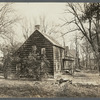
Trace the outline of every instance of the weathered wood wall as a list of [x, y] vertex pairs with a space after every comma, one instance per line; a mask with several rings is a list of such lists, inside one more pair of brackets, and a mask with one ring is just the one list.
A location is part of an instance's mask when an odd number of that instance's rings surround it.
[[55, 75], [56, 73], [61, 71], [62, 70], [62, 66], [63, 64], [62, 60], [64, 57], [64, 49], [54, 46], [53, 47], [53, 53], [54, 67], [54, 71]]
[[[41, 55], [41, 48], [45, 48], [46, 50], [46, 54], [48, 61], [49, 59], [50, 64], [50, 68], [48, 68], [49, 73], [53, 75], [54, 74], [53, 65], [53, 47], [51, 43], [40, 33], [38, 32], [40, 31], [35, 31], [34, 34], [32, 34], [24, 44], [19, 48], [15, 54], [18, 55], [20, 55], [21, 58], [26, 57], [28, 56], [32, 49], [32, 46], [35, 45], [36, 45], [38, 51], [36, 52], [39, 52]], [[15, 68], [12, 69], [15, 70]]]

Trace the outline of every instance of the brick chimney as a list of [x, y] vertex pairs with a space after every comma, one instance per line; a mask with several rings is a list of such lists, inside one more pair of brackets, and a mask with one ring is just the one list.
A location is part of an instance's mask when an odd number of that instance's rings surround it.
[[69, 47], [67, 45], [65, 48], [65, 55], [67, 55], [69, 50]]
[[40, 25], [35, 25], [35, 30], [40, 30]]

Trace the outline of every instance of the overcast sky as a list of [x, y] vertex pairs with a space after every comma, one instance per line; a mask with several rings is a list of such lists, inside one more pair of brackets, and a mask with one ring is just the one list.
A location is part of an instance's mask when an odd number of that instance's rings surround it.
[[[38, 21], [39, 16], [41, 16], [45, 15], [47, 20], [50, 22], [53, 22], [57, 24], [61, 24], [65, 23], [60, 19], [63, 19], [65, 17], [70, 20], [71, 18], [71, 14], [69, 14], [69, 13], [65, 15], [64, 10], [65, 12], [66, 7], [66, 3], [14, 3], [13, 6], [14, 10], [15, 8], [16, 14], [16, 15], [21, 17], [22, 18], [26, 18], [28, 22], [33, 22], [35, 18], [36, 22], [35, 24], [39, 24], [39, 19]], [[70, 46], [70, 45], [74, 38], [74, 34], [72, 33], [65, 35], [66, 45]], [[18, 41], [23, 41], [21, 28], [20, 26], [17, 26], [15, 30], [16, 30], [17, 37]], [[55, 36], [56, 38], [54, 39], [58, 40], [62, 45], [63, 42], [61, 37], [59, 36], [61, 35], [56, 34], [58, 35], [54, 34], [57, 36]], [[64, 32], [68, 31], [67, 27], [64, 27], [63, 29], [63, 33]], [[73, 25], [72, 28], [74, 27]]]
[[55, 22], [59, 21], [59, 18], [63, 16], [62, 15], [64, 11], [65, 7], [65, 3], [15, 3], [14, 5], [14, 9], [16, 9], [17, 13], [18, 11], [20, 15], [24, 17], [27, 17], [29, 19], [37, 18], [38, 17], [44, 15], [48, 18], [49, 18], [50, 21], [55, 21]]
[[[60, 19], [63, 19], [65, 17], [70, 20], [71, 18], [71, 14], [69, 14], [69, 13], [65, 15], [64, 10], [65, 12], [66, 7], [66, 3], [15, 3], [14, 6], [13, 6], [16, 11], [18, 15], [24, 18], [26, 17], [28, 20], [28, 21], [32, 21], [30, 22], [34, 21], [34, 19], [36, 20], [36, 24], [39, 24], [39, 19], [38, 21], [39, 16], [41, 16], [45, 15], [47, 20], [50, 22], [54, 22], [56, 24], [61, 24], [65, 23]], [[70, 37], [72, 41], [72, 34], [70, 34], [72, 33], [68, 34], [65, 36], [66, 42], [70, 41]], [[66, 27], [62, 29], [66, 31], [62, 31], [65, 32], [68, 30]], [[58, 35], [58, 39], [59, 38], [58, 40], [60, 39]], [[68, 44], [67, 42], [66, 46]]]

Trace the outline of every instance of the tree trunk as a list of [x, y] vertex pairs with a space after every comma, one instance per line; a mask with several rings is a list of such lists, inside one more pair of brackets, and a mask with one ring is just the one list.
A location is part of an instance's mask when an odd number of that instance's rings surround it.
[[100, 53], [99, 51], [98, 58], [98, 63], [99, 75], [100, 77]]
[[96, 35], [97, 39], [98, 51], [98, 58], [97, 56], [98, 64], [99, 74], [100, 76], [100, 45], [99, 32], [99, 11], [100, 13], [99, 9], [100, 5], [99, 7], [99, 2], [98, 5], [97, 15], [96, 22]]

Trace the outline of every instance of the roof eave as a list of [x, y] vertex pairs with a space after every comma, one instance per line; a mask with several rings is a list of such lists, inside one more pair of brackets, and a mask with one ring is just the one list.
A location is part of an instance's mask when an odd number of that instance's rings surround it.
[[64, 49], [66, 48], [56, 45], [52, 44], [55, 46], [60, 48]]

